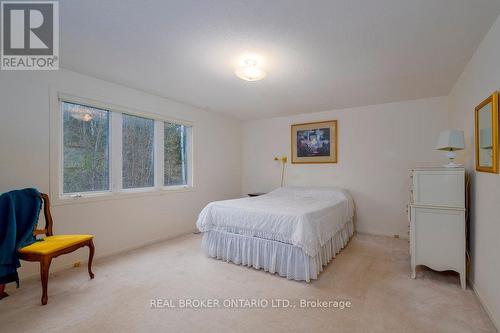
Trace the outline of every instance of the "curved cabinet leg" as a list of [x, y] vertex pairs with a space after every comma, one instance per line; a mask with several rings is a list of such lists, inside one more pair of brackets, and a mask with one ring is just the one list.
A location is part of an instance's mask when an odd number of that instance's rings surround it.
[[88, 246], [89, 248], [89, 253], [88, 268], [88, 272], [91, 279], [95, 278], [94, 277], [94, 273], [92, 271], [92, 262], [94, 255], [95, 249], [92, 238], [89, 242]]
[[416, 267], [414, 266], [412, 266], [412, 270], [411, 277], [412, 279], [416, 279]]
[[0, 300], [8, 296], [8, 294], [4, 291], [5, 289], [5, 284], [0, 284]]
[[460, 278], [461, 288], [464, 290], [466, 290], [466, 274], [464, 273], [460, 273]]
[[42, 305], [46, 305], [48, 301], [48, 280], [49, 270], [51, 262], [52, 257], [42, 257], [41, 261], [40, 262], [40, 269], [42, 288], [42, 296], [41, 301]]

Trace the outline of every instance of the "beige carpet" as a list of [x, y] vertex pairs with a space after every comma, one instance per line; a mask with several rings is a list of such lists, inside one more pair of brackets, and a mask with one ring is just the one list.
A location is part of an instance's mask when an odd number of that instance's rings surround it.
[[[9, 288], [10, 296], [0, 302], [0, 332], [139, 332], [143, 331], [182, 332], [419, 332], [495, 332], [493, 327], [471, 290], [461, 291], [457, 275], [420, 271], [416, 280], [411, 280], [406, 240], [363, 235], [357, 235], [316, 280], [310, 284], [287, 280], [271, 274], [205, 257], [200, 250], [201, 236], [189, 235], [96, 262], [94, 271], [97, 277], [91, 282], [83, 267], [51, 275], [49, 282], [49, 305], [40, 307], [40, 286], [37, 280], [23, 282], [20, 289]], [[298, 306], [300, 299], [349, 300], [353, 303], [350, 309], [287, 308], [245, 309], [220, 308], [212, 309], [150, 309], [150, 300], [158, 298], [176, 300], [189, 298], [206, 299], [213, 298], [221, 300], [228, 299], [285, 299]]]

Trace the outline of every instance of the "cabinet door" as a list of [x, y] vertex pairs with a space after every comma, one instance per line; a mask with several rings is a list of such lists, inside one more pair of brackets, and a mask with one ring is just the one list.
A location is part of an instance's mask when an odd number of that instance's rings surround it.
[[454, 270], [460, 272], [464, 271], [465, 263], [465, 212], [461, 210], [440, 209], [428, 208], [412, 207], [411, 218], [411, 232], [412, 262], [416, 265], [425, 265], [436, 270]]
[[425, 205], [451, 207], [461, 208], [465, 208], [465, 175], [463, 171], [415, 171], [413, 175], [413, 203], [416, 205]]

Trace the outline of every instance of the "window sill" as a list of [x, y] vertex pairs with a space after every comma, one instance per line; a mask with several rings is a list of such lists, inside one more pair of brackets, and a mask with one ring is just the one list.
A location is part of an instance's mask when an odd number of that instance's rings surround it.
[[195, 188], [191, 186], [173, 186], [169, 187], [150, 189], [125, 190], [120, 192], [114, 192], [94, 194], [87, 194], [80, 197], [59, 197], [56, 195], [52, 195], [51, 205], [55, 206], [81, 204], [114, 200], [122, 200], [134, 198], [149, 197], [155, 197], [180, 193], [189, 192], [195, 192]]

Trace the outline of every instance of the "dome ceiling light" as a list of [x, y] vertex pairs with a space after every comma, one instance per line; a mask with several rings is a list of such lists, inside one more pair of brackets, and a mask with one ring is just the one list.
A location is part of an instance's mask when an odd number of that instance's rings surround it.
[[257, 60], [251, 58], [247, 58], [243, 60], [241, 65], [236, 69], [235, 74], [240, 78], [247, 81], [257, 81], [262, 79], [266, 77], [266, 72], [258, 66]]

